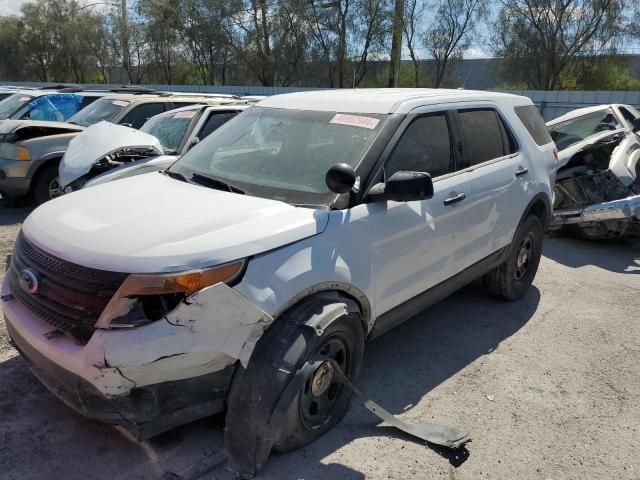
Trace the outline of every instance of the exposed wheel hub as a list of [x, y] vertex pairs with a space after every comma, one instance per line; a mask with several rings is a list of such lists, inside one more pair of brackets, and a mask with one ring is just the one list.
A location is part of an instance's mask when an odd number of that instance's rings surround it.
[[331, 384], [334, 376], [334, 370], [333, 366], [329, 363], [325, 361], [316, 371], [312, 379], [311, 388], [312, 393], [315, 397], [319, 397], [324, 394]]

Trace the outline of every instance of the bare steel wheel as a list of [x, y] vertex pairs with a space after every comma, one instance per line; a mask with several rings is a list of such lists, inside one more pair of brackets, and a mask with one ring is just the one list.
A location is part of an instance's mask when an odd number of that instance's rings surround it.
[[533, 237], [530, 232], [524, 239], [521, 245], [516, 258], [516, 265], [514, 271], [514, 273], [516, 280], [522, 280], [526, 276], [533, 257], [534, 241]]
[[509, 300], [516, 300], [522, 298], [531, 285], [536, 275], [542, 251], [543, 233], [542, 223], [538, 217], [530, 215], [522, 222], [515, 235], [506, 260], [499, 266], [484, 276], [485, 289], [491, 294]]
[[[323, 363], [314, 373], [305, 384], [304, 390], [300, 393], [299, 406], [300, 419], [305, 428], [312, 430], [319, 428], [329, 421], [340, 398], [345, 393], [343, 384], [335, 374], [333, 366], [329, 363]], [[316, 350], [319, 357], [334, 360], [348, 377], [352, 377], [353, 362], [351, 349], [348, 340], [338, 335], [328, 338], [324, 338]]]

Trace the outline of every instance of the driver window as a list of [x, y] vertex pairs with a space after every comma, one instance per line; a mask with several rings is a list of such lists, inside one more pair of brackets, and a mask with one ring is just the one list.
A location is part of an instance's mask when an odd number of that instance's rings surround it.
[[625, 119], [626, 120], [631, 124], [632, 124], [636, 121], [637, 117], [637, 116], [631, 113], [627, 108], [623, 107], [619, 107], [619, 109]]
[[434, 178], [456, 171], [447, 119], [444, 112], [439, 112], [416, 118], [405, 131], [385, 165], [384, 169], [385, 181], [394, 173], [401, 171], [416, 171], [427, 172]]

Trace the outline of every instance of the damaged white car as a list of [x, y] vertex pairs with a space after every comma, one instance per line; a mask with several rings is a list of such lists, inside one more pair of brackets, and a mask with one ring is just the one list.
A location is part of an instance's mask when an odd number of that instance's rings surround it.
[[[535, 106], [525, 97], [497, 93], [437, 89], [312, 91], [271, 97], [244, 111], [186, 153], [166, 171], [126, 178], [60, 197], [36, 209], [23, 224], [2, 289], [2, 305], [9, 334], [42, 382], [67, 404], [84, 415], [127, 428], [139, 437], [148, 437], [187, 422], [226, 410], [225, 447], [235, 471], [251, 476], [264, 465], [271, 451], [289, 451], [309, 443], [333, 427], [345, 415], [362, 364], [365, 342], [393, 328], [468, 283], [482, 277], [488, 293], [513, 301], [525, 296], [537, 272], [545, 229], [550, 221], [555, 147]], [[469, 440], [466, 432], [435, 425], [411, 425], [405, 432], [454, 449]], [[396, 426], [402, 423], [368, 401], [367, 407]]]
[[248, 104], [219, 106], [201, 105], [191, 105], [157, 115], [148, 120], [139, 130], [106, 122], [94, 124], [71, 141], [59, 166], [59, 177], [64, 193], [70, 193], [79, 189], [123, 178], [166, 169], [178, 158], [225, 123], [247, 108]]
[[601, 105], [575, 110], [549, 122], [547, 126], [559, 150], [558, 170], [555, 188], [554, 216], [551, 227], [573, 229], [589, 238], [611, 238], [640, 235], [640, 142], [638, 134], [640, 130], [640, 112], [628, 105]]

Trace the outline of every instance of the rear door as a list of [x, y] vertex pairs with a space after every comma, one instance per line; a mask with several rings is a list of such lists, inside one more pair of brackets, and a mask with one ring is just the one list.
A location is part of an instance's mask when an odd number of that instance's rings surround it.
[[459, 149], [463, 158], [465, 171], [470, 172], [471, 190], [468, 200], [470, 210], [474, 218], [466, 232], [471, 241], [465, 254], [471, 264], [478, 262], [510, 243], [521, 217], [527, 206], [531, 196], [527, 188], [530, 174], [526, 155], [522, 155], [510, 127], [495, 106], [485, 104], [456, 110], [455, 116], [460, 138]]

